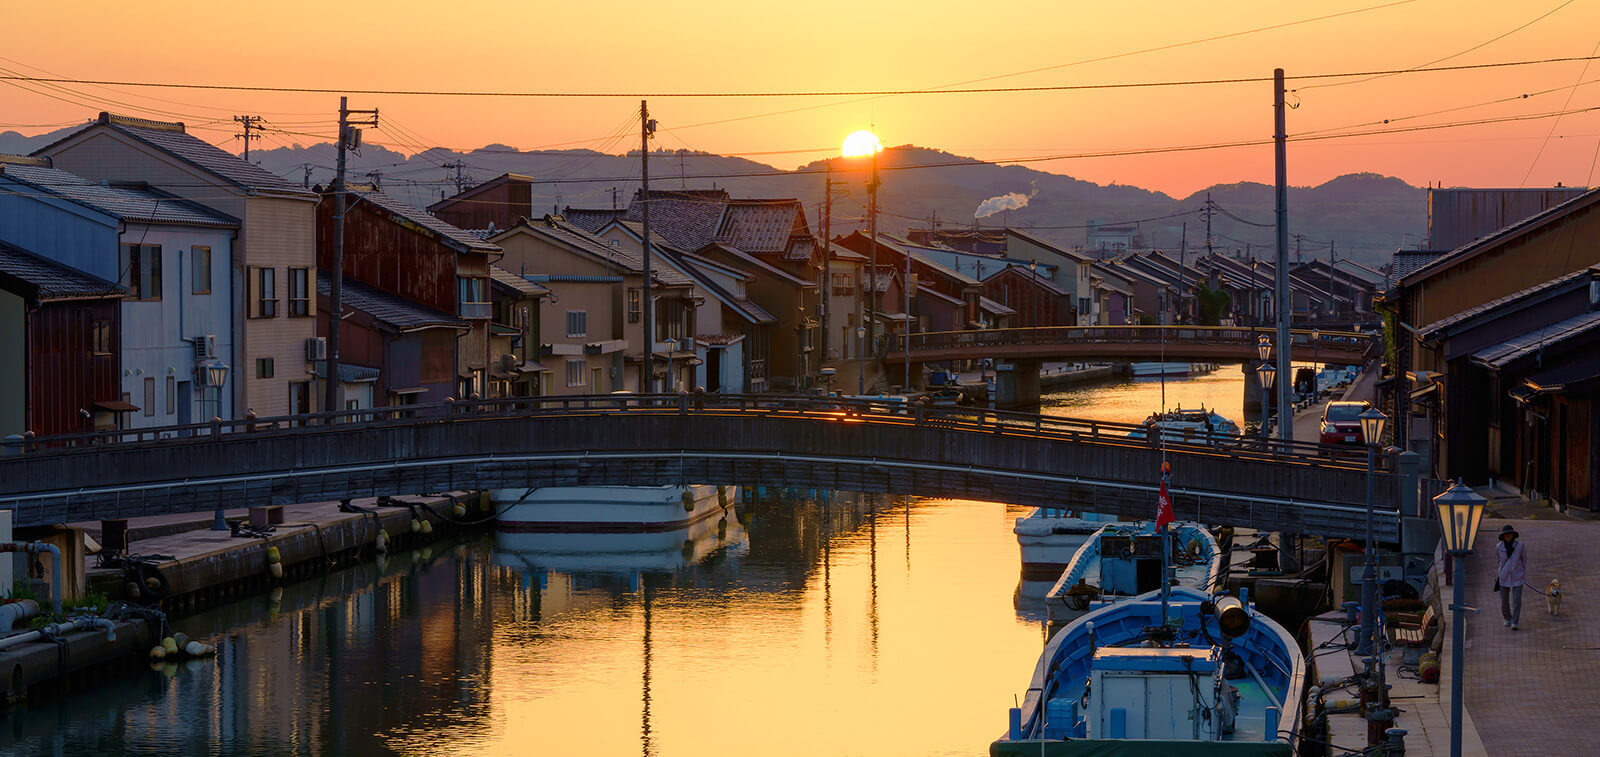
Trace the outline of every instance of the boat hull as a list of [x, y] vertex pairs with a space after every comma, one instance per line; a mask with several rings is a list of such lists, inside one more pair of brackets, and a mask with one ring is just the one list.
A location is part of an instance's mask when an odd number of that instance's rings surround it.
[[646, 487], [552, 487], [532, 490], [504, 489], [491, 491], [491, 500], [500, 510], [496, 525], [500, 530], [537, 533], [571, 533], [592, 534], [668, 532], [685, 528], [705, 520], [725, 516], [731, 509], [736, 493], [736, 488], [705, 485]]

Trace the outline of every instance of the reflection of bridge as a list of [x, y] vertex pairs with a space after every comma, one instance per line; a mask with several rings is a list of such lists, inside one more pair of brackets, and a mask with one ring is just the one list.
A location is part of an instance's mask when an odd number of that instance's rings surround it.
[[[1258, 360], [1257, 342], [1262, 335], [1277, 339], [1272, 328], [1186, 326], [1074, 326], [915, 333], [910, 336], [910, 360], [915, 364], [986, 359], [1004, 362], [999, 373], [1003, 406], [1038, 404], [1037, 371], [1042, 360], [1104, 361], [1249, 362]], [[1343, 331], [1318, 331], [1299, 329], [1291, 331], [1294, 359], [1339, 364], [1361, 364], [1375, 343], [1373, 335]], [[899, 337], [893, 337], [885, 361], [892, 366], [908, 358]]]
[[[0, 456], [0, 507], [15, 507], [17, 524], [26, 525], [370, 496], [511, 487], [716, 483], [917, 494], [1083, 509], [1135, 518], [1151, 516], [1160, 462], [1171, 460], [1178, 516], [1264, 529], [1347, 537], [1362, 533], [1366, 480], [1364, 451], [1233, 437], [1159, 448], [1126, 436], [1135, 426], [1013, 413], [928, 408], [908, 416], [885, 405], [815, 398], [736, 395], [606, 395], [587, 397], [478, 401], [102, 434], [36, 439], [18, 454]], [[1400, 488], [1396, 473], [1379, 473], [1380, 501], [1392, 503]], [[1391, 504], [1380, 518], [1379, 533], [1395, 536], [1399, 520]]]

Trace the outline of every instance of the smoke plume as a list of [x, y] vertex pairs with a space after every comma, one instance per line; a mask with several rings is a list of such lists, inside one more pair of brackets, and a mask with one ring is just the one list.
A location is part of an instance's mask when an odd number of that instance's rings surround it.
[[974, 215], [975, 219], [981, 219], [1003, 211], [1023, 207], [1028, 204], [1029, 196], [1014, 192], [984, 200], [975, 211]]

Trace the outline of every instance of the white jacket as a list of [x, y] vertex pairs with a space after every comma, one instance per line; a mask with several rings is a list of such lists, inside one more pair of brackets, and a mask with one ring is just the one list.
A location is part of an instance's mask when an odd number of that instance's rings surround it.
[[1511, 587], [1524, 585], [1526, 578], [1526, 544], [1517, 539], [1515, 551], [1508, 556], [1506, 543], [1502, 541], [1497, 541], [1498, 571], [1498, 582], [1503, 587]]

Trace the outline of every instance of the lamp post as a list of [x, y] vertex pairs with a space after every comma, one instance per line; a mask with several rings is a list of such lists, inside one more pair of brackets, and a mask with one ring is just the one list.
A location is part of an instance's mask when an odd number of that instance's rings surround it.
[[1358, 654], [1367, 655], [1373, 653], [1375, 643], [1378, 589], [1377, 582], [1376, 547], [1374, 532], [1374, 486], [1376, 454], [1388, 417], [1376, 408], [1370, 408], [1358, 416], [1363, 434], [1363, 443], [1368, 449], [1364, 561], [1361, 604], [1361, 634], [1357, 648]]
[[1320, 329], [1313, 328], [1310, 335], [1313, 349], [1313, 369], [1314, 373], [1313, 377], [1312, 392], [1313, 398], [1320, 397], [1320, 383], [1318, 379], [1320, 375], [1320, 367], [1318, 363], [1317, 354], [1320, 338]]
[[665, 391], [669, 393], [675, 392], [677, 383], [672, 365], [673, 354], [677, 349], [679, 345], [679, 341], [673, 338], [668, 338], [665, 342], [667, 349], [667, 363], [666, 384]]
[[856, 333], [858, 340], [857, 347], [858, 369], [858, 395], [865, 395], [864, 380], [864, 358], [866, 329], [862, 326], [857, 326]]
[[[222, 417], [221, 406], [222, 392], [230, 370], [228, 365], [213, 357], [196, 368], [197, 377], [202, 387], [212, 389], [214, 406], [213, 419]], [[224, 508], [220, 507], [215, 509], [212, 531], [229, 531]], [[218, 427], [213, 425], [214, 430]]]
[[1263, 334], [1257, 339], [1257, 347], [1258, 355], [1263, 362], [1257, 369], [1257, 376], [1263, 391], [1263, 409], [1259, 428], [1264, 438], [1270, 437], [1266, 430], [1268, 421], [1271, 417], [1271, 395], [1276, 376], [1276, 370], [1270, 362], [1272, 347], [1270, 338]]
[[1459, 482], [1432, 500], [1436, 506], [1446, 553], [1453, 562], [1452, 614], [1451, 701], [1450, 756], [1458, 757], [1462, 754], [1462, 688], [1465, 612], [1468, 608], [1463, 605], [1464, 559], [1472, 553], [1478, 527], [1487, 500]]

